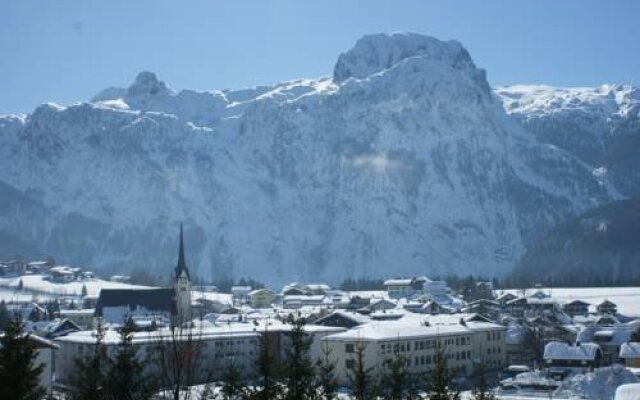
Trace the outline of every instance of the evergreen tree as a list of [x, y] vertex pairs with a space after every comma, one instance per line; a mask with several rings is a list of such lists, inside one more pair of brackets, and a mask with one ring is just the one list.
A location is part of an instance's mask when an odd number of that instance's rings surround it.
[[496, 400], [495, 396], [491, 392], [488, 386], [486, 378], [486, 373], [484, 363], [481, 362], [476, 365], [474, 373], [476, 381], [474, 392], [474, 400]]
[[311, 399], [315, 396], [314, 389], [314, 377], [315, 373], [313, 365], [308, 353], [311, 345], [311, 339], [305, 334], [304, 329], [305, 322], [304, 318], [289, 315], [288, 320], [292, 327], [289, 337], [290, 341], [285, 350], [285, 359], [283, 367], [283, 375], [286, 392], [284, 398], [287, 400], [302, 400]]
[[20, 279], [18, 283], [17, 290], [23, 290], [24, 284], [22, 279]]
[[255, 386], [252, 390], [247, 393], [247, 397], [252, 400], [274, 400], [280, 398], [282, 393], [282, 389], [277, 380], [278, 372], [278, 366], [276, 361], [269, 350], [269, 344], [268, 333], [266, 329], [260, 340], [260, 345], [258, 355], [255, 362], [256, 377]]
[[354, 357], [351, 359], [352, 363], [351, 367], [348, 372], [348, 378], [351, 384], [352, 390], [356, 400], [367, 400], [375, 398], [375, 382], [372, 373], [374, 367], [366, 367], [365, 362], [365, 356], [366, 344], [359, 342], [354, 347]]
[[81, 295], [82, 297], [86, 297], [88, 293], [88, 291], [86, 285], [87, 284], [83, 284], [81, 291]]
[[3, 299], [1, 302], [0, 300], [0, 332], [5, 330], [6, 327], [11, 323], [12, 319], [11, 313], [8, 310], [4, 301]]
[[106, 398], [109, 400], [144, 400], [151, 399], [154, 392], [152, 383], [150, 377], [144, 374], [145, 363], [139, 360], [137, 356], [137, 349], [133, 346], [132, 339], [132, 334], [125, 326], [121, 333], [121, 340], [118, 347], [118, 351], [114, 358], [109, 362], [109, 368], [106, 374], [105, 383]]
[[331, 400], [336, 397], [337, 383], [335, 376], [335, 370], [336, 368], [335, 363], [331, 358], [331, 348], [327, 343], [323, 343], [322, 348], [322, 355], [316, 362], [316, 376], [315, 389], [316, 395], [319, 400]]
[[243, 391], [243, 386], [240, 377], [240, 372], [234, 362], [230, 362], [226, 367], [222, 377], [222, 383], [221, 391], [223, 395], [224, 400], [234, 400], [238, 399], [241, 395]]
[[445, 351], [440, 349], [435, 356], [435, 367], [429, 380], [429, 392], [428, 400], [458, 400], [460, 395], [459, 391], [452, 390], [453, 384], [453, 378], [448, 368]]
[[74, 370], [71, 376], [71, 380], [67, 383], [69, 400], [102, 400], [106, 399], [104, 384], [105, 376], [106, 350], [102, 342], [104, 335], [104, 329], [99, 324], [96, 330], [96, 342], [93, 353], [90, 358], [86, 359], [81, 357], [75, 360]]
[[409, 373], [407, 367], [407, 359], [396, 350], [394, 356], [386, 365], [386, 369], [383, 377], [386, 383], [384, 397], [385, 400], [403, 400], [403, 391], [407, 388], [409, 379]]
[[23, 322], [18, 318], [14, 318], [6, 327], [3, 335], [0, 339], [0, 399], [23, 400], [41, 400], [46, 394], [46, 390], [39, 385], [40, 377], [44, 368], [43, 364], [36, 365], [37, 350], [36, 345], [29, 335], [25, 335], [23, 331]]

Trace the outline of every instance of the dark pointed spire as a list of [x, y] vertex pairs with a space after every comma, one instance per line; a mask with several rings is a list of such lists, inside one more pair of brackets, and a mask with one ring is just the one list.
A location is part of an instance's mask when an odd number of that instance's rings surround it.
[[188, 279], [190, 279], [188, 270], [186, 264], [184, 255], [183, 232], [183, 225], [181, 221], [180, 227], [179, 248], [179, 252], [178, 263], [175, 269], [175, 277], [177, 278], [181, 275], [182, 271], [185, 271]]

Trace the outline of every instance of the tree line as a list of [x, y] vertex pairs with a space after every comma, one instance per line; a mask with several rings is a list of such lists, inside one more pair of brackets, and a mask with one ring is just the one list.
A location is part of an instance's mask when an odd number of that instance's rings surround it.
[[[269, 343], [269, 335], [262, 334], [253, 365], [254, 374], [249, 378], [243, 376], [239, 367], [231, 361], [222, 366], [221, 379], [214, 385], [205, 385], [198, 394], [186, 389], [194, 384], [193, 369], [199, 368], [198, 348], [176, 347], [176, 343], [186, 343], [171, 339], [163, 344], [163, 350], [171, 353], [155, 359], [153, 354], [141, 355], [133, 341], [134, 324], [131, 318], [123, 324], [115, 351], [108, 351], [104, 343], [105, 331], [99, 325], [95, 331], [96, 340], [92, 353], [75, 359], [70, 381], [64, 383], [64, 400], [153, 400], [161, 394], [163, 399], [186, 400], [334, 400], [339, 392], [335, 363], [329, 346], [323, 345], [321, 354], [316, 361], [310, 355], [312, 339], [305, 331], [305, 318], [290, 315], [286, 321], [291, 325], [282, 359], [274, 354]], [[379, 369], [365, 365], [365, 344], [355, 345], [348, 372], [352, 398], [356, 400], [418, 400], [456, 400], [461, 397], [452, 370], [448, 368], [446, 355], [443, 350], [436, 354], [434, 368], [422, 374], [415, 374], [408, 368], [408, 360], [398, 352]], [[47, 395], [38, 380], [44, 366], [36, 364], [36, 348], [23, 331], [22, 322], [15, 318], [7, 327], [0, 341], [0, 399], [39, 400]], [[488, 386], [483, 366], [481, 362], [475, 371], [474, 400], [495, 400]], [[149, 363], [153, 363], [155, 373], [149, 373]], [[199, 339], [195, 336], [191, 344], [197, 344]]]

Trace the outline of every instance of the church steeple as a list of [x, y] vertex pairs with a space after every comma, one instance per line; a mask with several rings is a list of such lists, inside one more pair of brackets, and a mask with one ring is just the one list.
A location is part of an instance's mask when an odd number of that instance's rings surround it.
[[183, 272], [186, 274], [187, 279], [190, 279], [188, 270], [186, 264], [184, 255], [183, 232], [183, 225], [181, 222], [180, 226], [179, 249], [178, 263], [175, 269], [175, 278], [177, 279], [181, 276]]

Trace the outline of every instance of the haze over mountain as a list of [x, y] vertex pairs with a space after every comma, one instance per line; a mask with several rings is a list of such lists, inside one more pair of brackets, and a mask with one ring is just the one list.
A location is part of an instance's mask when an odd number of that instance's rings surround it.
[[590, 210], [579, 216], [571, 218], [560, 224], [527, 251], [509, 276], [509, 281], [518, 286], [526, 286], [535, 281], [551, 286], [590, 286], [611, 285], [622, 286], [637, 285], [640, 281], [640, 199], [635, 198], [613, 202]]
[[188, 262], [201, 277], [248, 276], [274, 283], [297, 280], [337, 280], [347, 276], [478, 274], [499, 276], [507, 272], [530, 245], [567, 216], [640, 192], [639, 161], [628, 148], [640, 140], [639, 89], [625, 86], [578, 89], [520, 86], [491, 89], [484, 74], [460, 43], [412, 34], [366, 35], [338, 59], [332, 77], [288, 82], [253, 89], [175, 93], [150, 72], [142, 72], [128, 88], [108, 88], [88, 102], [65, 107], [46, 103], [27, 116], [15, 115], [0, 117], [0, 256], [52, 254], [60, 262], [102, 267], [121, 272], [137, 266], [166, 271], [175, 261], [178, 222], [184, 220]]

